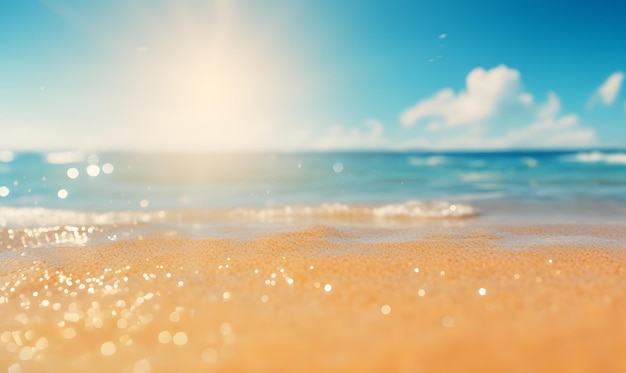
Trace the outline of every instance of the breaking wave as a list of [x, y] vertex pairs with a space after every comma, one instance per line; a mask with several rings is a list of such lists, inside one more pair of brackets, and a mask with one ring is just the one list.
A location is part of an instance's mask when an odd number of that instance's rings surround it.
[[162, 232], [163, 227], [171, 227], [171, 224], [184, 224], [176, 227], [183, 229], [199, 224], [207, 223], [211, 226], [231, 222], [270, 222], [282, 223], [319, 221], [334, 222], [375, 222], [380, 223], [400, 221], [470, 218], [478, 214], [471, 205], [462, 203], [438, 202], [426, 202], [413, 200], [402, 203], [373, 206], [327, 203], [312, 205], [254, 208], [193, 210], [149, 211], [125, 211], [93, 212], [35, 207], [0, 207], [0, 246], [5, 250], [0, 250], [0, 256], [9, 251], [30, 248], [65, 245], [71, 246], [110, 241], [132, 237], [143, 232]]
[[12, 250], [23, 248], [30, 248], [54, 245], [83, 245], [89, 242], [98, 241], [102, 239], [112, 241], [118, 238], [117, 232], [124, 227], [128, 228], [140, 224], [161, 220], [166, 216], [163, 211], [153, 212], [118, 211], [104, 212], [88, 212], [72, 210], [22, 207], [23, 208], [0, 207], [0, 248]]
[[444, 219], [469, 218], [477, 215], [477, 211], [471, 205], [452, 203], [443, 201], [437, 202], [426, 202], [413, 200], [403, 203], [378, 206], [360, 206], [337, 203], [326, 203], [314, 206], [289, 206], [270, 208], [242, 208], [234, 210], [229, 214], [231, 218], [241, 218], [265, 221], [280, 220], [288, 220], [302, 218], [331, 219], [380, 220], [405, 219]]
[[95, 226], [122, 224], [145, 223], [165, 217], [165, 212], [112, 211], [108, 212], [90, 212], [60, 209], [53, 209], [38, 207], [0, 207], [0, 227], [7, 227], [11, 228], [22, 227], [46, 227], [70, 225], [74, 226], [78, 226], [97, 225]]
[[412, 156], [407, 158], [407, 162], [409, 165], [421, 167], [424, 166], [439, 166], [444, 165], [449, 163], [451, 161], [447, 157], [439, 155], [434, 155], [432, 156], [424, 156], [426, 157]]
[[582, 152], [572, 155], [564, 157], [565, 161], [573, 162], [590, 163], [596, 163], [619, 164], [626, 165], [626, 153], [618, 152], [609, 153], [596, 151], [589, 152]]

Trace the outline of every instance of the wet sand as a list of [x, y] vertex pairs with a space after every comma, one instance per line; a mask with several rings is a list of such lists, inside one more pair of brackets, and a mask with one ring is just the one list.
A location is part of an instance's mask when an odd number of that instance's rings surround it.
[[302, 230], [249, 240], [196, 240], [179, 237], [154, 237], [79, 247], [36, 249], [5, 259], [0, 266], [0, 368], [9, 372], [170, 372], [174, 371], [335, 372], [461, 372], [621, 372], [626, 371], [626, 248], [617, 238], [626, 234], [623, 228], [568, 227], [556, 229], [533, 227], [462, 229], [425, 233], [421, 239], [389, 242], [363, 241], [357, 232], [316, 226]]

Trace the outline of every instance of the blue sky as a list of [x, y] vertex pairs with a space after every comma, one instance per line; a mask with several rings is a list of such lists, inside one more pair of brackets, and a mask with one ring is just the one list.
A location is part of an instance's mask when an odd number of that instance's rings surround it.
[[193, 151], [386, 149], [626, 148], [626, 95], [622, 86], [626, 69], [626, 4], [619, 1], [342, 1], [135, 1], [34, 1], [0, 0], [0, 149], [158, 150]]

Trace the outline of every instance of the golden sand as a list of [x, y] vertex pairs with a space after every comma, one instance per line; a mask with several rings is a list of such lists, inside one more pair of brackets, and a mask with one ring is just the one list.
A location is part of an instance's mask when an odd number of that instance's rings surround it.
[[[2, 262], [0, 269], [0, 368], [9, 372], [189, 372], [193, 371], [318, 372], [468, 372], [626, 372], [626, 244], [552, 244], [550, 230], [537, 227], [474, 231], [457, 229], [453, 234], [427, 233], [422, 239], [408, 242], [367, 243], [352, 234], [320, 226], [297, 232], [280, 234], [250, 241], [171, 238], [145, 238], [93, 246], [49, 249]], [[509, 250], [502, 237], [509, 235], [521, 243], [528, 234], [545, 238], [548, 243]], [[559, 231], [561, 236], [583, 231], [586, 236], [604, 238], [611, 229], [570, 227]], [[612, 230], [617, 236], [625, 232]]]

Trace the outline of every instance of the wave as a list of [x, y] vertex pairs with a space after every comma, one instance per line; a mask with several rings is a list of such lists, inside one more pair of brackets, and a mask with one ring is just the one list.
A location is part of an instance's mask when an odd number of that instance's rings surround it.
[[495, 173], [491, 172], [467, 172], [469, 173], [464, 173], [460, 174], [460, 179], [464, 182], [477, 182], [488, 181], [498, 179], [499, 175]]
[[424, 157], [412, 156], [407, 158], [407, 164], [414, 166], [440, 166], [446, 164], [450, 162], [447, 157], [438, 155]]
[[83, 245], [89, 242], [108, 241], [116, 240], [123, 232], [132, 231], [134, 227], [140, 224], [165, 220], [166, 216], [164, 211], [149, 212], [127, 211], [92, 212], [34, 207], [24, 207], [20, 208], [8, 207], [0, 207], [0, 247], [8, 249], [30, 248], [46, 246], [63, 245]]
[[359, 220], [372, 219], [380, 220], [393, 219], [422, 219], [463, 218], [472, 217], [478, 214], [474, 207], [465, 203], [453, 203], [445, 201], [426, 202], [426, 201], [411, 200], [403, 203], [379, 205], [352, 205], [340, 203], [324, 203], [317, 205], [287, 205], [279, 207], [270, 207], [225, 209], [153, 211], [144, 212], [132, 211], [88, 212], [84, 211], [25, 207], [24, 208], [0, 207], [0, 228], [10, 229], [39, 228], [55, 230], [61, 227], [111, 227], [152, 223], [174, 223], [179, 222], [188, 223], [198, 221], [214, 221], [218, 222], [231, 219], [278, 220], [306, 218], [325, 219], [355, 219]]
[[385, 220], [402, 219], [444, 219], [469, 218], [478, 214], [473, 206], [466, 204], [459, 204], [442, 201], [436, 202], [427, 202], [411, 200], [404, 203], [375, 206], [359, 206], [336, 203], [326, 203], [315, 206], [288, 206], [273, 208], [240, 208], [233, 211], [228, 215], [232, 218], [241, 219], [250, 219], [264, 221], [286, 221], [302, 218], [325, 219]]
[[15, 157], [15, 155], [13, 151], [7, 150], [0, 150], [0, 162], [5, 163], [9, 163], [13, 161]]
[[91, 226], [57, 226], [55, 227], [25, 228], [19, 228], [0, 229], [0, 243], [2, 247], [8, 249], [28, 248], [44, 246], [64, 244], [75, 245], [83, 245], [90, 241], [93, 235], [105, 232], [102, 228]]
[[590, 163], [598, 163], [619, 164], [626, 165], [626, 153], [620, 152], [616, 152], [610, 153], [595, 151], [589, 152], [582, 152], [572, 155], [564, 157], [565, 161], [573, 162]]
[[47, 163], [52, 164], [61, 164], [80, 163], [85, 160], [85, 154], [81, 152], [75, 151], [65, 151], [61, 152], [50, 152], [45, 154], [45, 159]]
[[56, 209], [52, 209], [40, 207], [23, 207], [19, 208], [9, 207], [0, 207], [0, 227], [16, 228], [23, 227], [49, 227], [70, 225], [73, 226], [87, 226], [91, 225], [100, 226], [123, 224], [144, 223], [164, 218], [166, 213], [164, 211], [152, 212], [126, 211], [94, 212], [89, 212], [73, 210]]
[[34, 207], [0, 207], [0, 247], [10, 250], [63, 245], [73, 246], [115, 240], [144, 233], [157, 232], [167, 229], [184, 229], [207, 222], [213, 225], [222, 223], [243, 222], [271, 222], [282, 223], [320, 221], [347, 222], [373, 222], [382, 223], [395, 221], [469, 218], [477, 215], [476, 210], [468, 204], [441, 202], [408, 201], [403, 203], [374, 206], [352, 205], [337, 203], [327, 203], [309, 206], [289, 206], [265, 208], [254, 208], [154, 211], [150, 212], [128, 211], [92, 212]]

